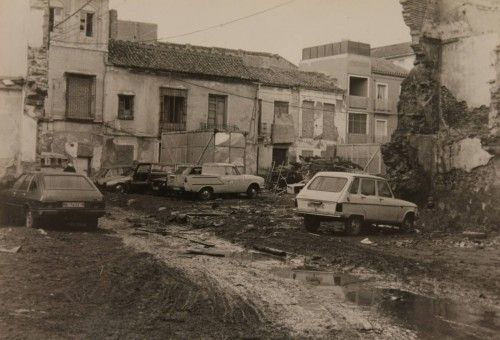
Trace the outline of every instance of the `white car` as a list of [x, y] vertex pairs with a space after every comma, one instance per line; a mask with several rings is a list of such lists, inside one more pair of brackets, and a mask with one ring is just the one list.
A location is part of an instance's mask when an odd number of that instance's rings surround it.
[[212, 198], [214, 194], [221, 193], [245, 193], [252, 198], [256, 197], [260, 191], [264, 186], [264, 178], [252, 175], [242, 174], [236, 165], [225, 163], [205, 163], [200, 167], [198, 166], [186, 169], [186, 172], [183, 176], [183, 191], [187, 192], [198, 193], [202, 200], [208, 200]]
[[297, 213], [304, 217], [304, 225], [308, 231], [314, 232], [318, 229], [322, 220], [337, 220], [344, 221], [346, 232], [351, 235], [359, 234], [363, 226], [368, 223], [396, 225], [406, 229], [412, 229], [417, 215], [417, 208], [416, 204], [403, 200], [395, 198], [389, 184], [384, 178], [363, 174], [336, 172], [320, 172], [315, 175], [305, 186], [296, 197], [296, 205]]

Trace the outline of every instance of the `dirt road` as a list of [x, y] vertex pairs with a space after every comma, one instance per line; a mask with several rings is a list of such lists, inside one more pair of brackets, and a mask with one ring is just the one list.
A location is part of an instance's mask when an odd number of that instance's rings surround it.
[[[0, 252], [0, 338], [69, 338], [80, 337], [103, 338], [249, 338], [371, 338], [390, 339], [413, 338], [495, 338], [500, 330], [498, 302], [499, 255], [496, 235], [474, 242], [457, 235], [443, 234], [402, 234], [392, 229], [348, 239], [335, 232], [335, 226], [325, 226], [318, 235], [307, 233], [301, 227], [301, 221], [290, 214], [292, 200], [267, 196], [258, 200], [231, 198], [206, 204], [194, 201], [143, 195], [109, 195], [108, 214], [101, 220], [98, 232], [50, 227], [42, 231], [10, 226], [0, 227], [0, 248], [17, 252]], [[286, 252], [286, 257], [253, 250], [254, 246], [274, 247]], [[371, 245], [360, 244], [363, 238], [369, 238]], [[209, 255], [196, 255], [192, 252], [209, 252]]]

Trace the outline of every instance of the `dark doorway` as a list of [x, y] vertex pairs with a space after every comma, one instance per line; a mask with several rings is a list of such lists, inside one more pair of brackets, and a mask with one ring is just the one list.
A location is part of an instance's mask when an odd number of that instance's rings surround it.
[[287, 163], [288, 159], [288, 148], [275, 148], [277, 147], [273, 148], [272, 160], [275, 165], [282, 165]]

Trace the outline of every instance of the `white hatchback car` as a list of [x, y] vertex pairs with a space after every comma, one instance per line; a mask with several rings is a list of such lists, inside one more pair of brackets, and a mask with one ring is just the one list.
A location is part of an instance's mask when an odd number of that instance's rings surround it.
[[337, 172], [319, 172], [311, 179], [296, 197], [296, 203], [297, 213], [304, 217], [304, 224], [307, 230], [313, 232], [318, 229], [322, 220], [337, 220], [344, 221], [346, 232], [351, 235], [359, 234], [363, 226], [369, 223], [397, 225], [404, 229], [412, 229], [417, 215], [417, 206], [413, 203], [395, 198], [387, 181], [383, 178], [364, 174]]

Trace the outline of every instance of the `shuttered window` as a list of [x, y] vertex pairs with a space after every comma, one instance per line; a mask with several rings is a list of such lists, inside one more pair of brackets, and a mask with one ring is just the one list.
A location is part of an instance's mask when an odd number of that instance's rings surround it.
[[303, 101], [302, 104], [302, 137], [305, 138], [313, 138], [314, 136], [314, 102], [310, 101]]
[[67, 118], [78, 119], [94, 119], [95, 95], [95, 77], [91, 76], [71, 74], [67, 74], [66, 78], [67, 82], [66, 103], [66, 114]]
[[289, 103], [287, 102], [279, 101], [275, 101], [274, 104], [274, 113], [275, 115], [288, 114], [289, 112]]
[[160, 97], [161, 113], [160, 117], [162, 129], [166, 131], [184, 131], [186, 128], [186, 122], [187, 90], [170, 88], [160, 88]]
[[207, 122], [209, 127], [224, 127], [227, 122], [227, 112], [226, 108], [227, 104], [227, 96], [215, 95], [209, 94], [208, 113], [208, 118]]

